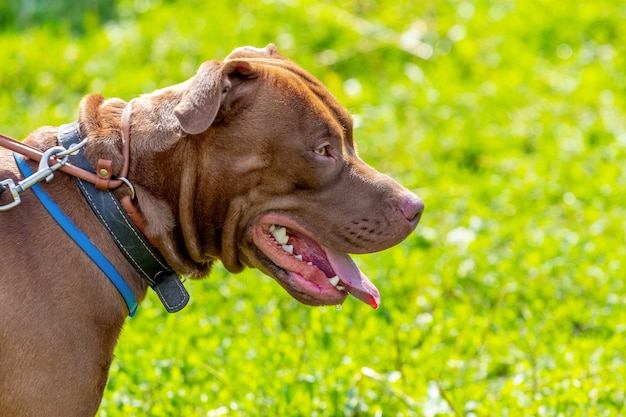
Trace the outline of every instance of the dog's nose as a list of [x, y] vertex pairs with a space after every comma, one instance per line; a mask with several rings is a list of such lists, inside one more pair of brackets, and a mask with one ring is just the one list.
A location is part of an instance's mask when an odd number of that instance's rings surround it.
[[416, 195], [412, 194], [402, 202], [400, 208], [404, 216], [414, 228], [418, 223], [424, 210], [424, 204], [423, 200]]

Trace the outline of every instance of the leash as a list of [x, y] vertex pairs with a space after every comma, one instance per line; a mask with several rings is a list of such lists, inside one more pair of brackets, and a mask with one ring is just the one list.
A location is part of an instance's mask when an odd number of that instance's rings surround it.
[[[32, 172], [16, 185], [12, 179], [8, 179], [0, 182], [0, 195], [8, 187], [14, 200], [0, 207], [0, 211], [7, 211], [15, 207], [21, 203], [19, 194], [45, 179], [48, 182], [54, 178], [53, 172], [64, 167], [67, 162], [69, 155], [84, 145], [84, 143], [80, 143], [74, 145], [71, 149], [67, 149], [59, 147], [54, 147], [49, 149], [41, 155], [37, 172], [33, 173]], [[58, 162], [51, 166], [49, 164], [52, 159]], [[59, 157], [64, 157], [60, 160], [58, 160]]]
[[[26, 178], [16, 186], [11, 179], [0, 181], [0, 195], [8, 188], [12, 195], [13, 201], [0, 207], [0, 211], [7, 211], [20, 204], [19, 193], [23, 192], [45, 178], [47, 182], [52, 180], [54, 171], [58, 170], [74, 177], [79, 178], [96, 185], [99, 190], [115, 189], [125, 184], [131, 188], [131, 193], [134, 197], [134, 190], [126, 177], [129, 169], [130, 151], [130, 122], [131, 104], [129, 101], [122, 115], [122, 154], [124, 161], [120, 175], [113, 178], [111, 174], [110, 165], [104, 160], [99, 160], [96, 174], [90, 170], [74, 166], [68, 163], [66, 156], [77, 150], [68, 150], [55, 147], [42, 152], [4, 134], [0, 133], [0, 146], [22, 155], [40, 163], [38, 171]], [[125, 207], [129, 209], [128, 202], [124, 202]], [[86, 142], [80, 144], [81, 148]], [[64, 157], [61, 161], [58, 157]]]
[[[39, 162], [47, 156], [47, 166], [53, 166], [61, 162], [58, 158], [59, 155], [49, 154], [40, 151], [17, 140], [0, 133], [0, 146], [8, 149], [19, 154], [23, 155], [32, 160]], [[76, 167], [68, 163], [63, 163], [58, 169], [63, 172], [74, 177], [77, 177], [94, 184], [98, 181], [98, 176], [93, 172]], [[120, 178], [114, 178], [106, 185], [110, 189], [117, 188], [127, 182]], [[129, 146], [125, 142], [124, 147]], [[125, 174], [120, 176], [122, 178]]]
[[[31, 188], [49, 213], [100, 268], [116, 287], [124, 299], [128, 307], [130, 316], [134, 315], [138, 305], [134, 295], [122, 277], [104, 256], [56, 205], [37, 184], [44, 180], [49, 181], [53, 179], [53, 172], [59, 170], [73, 176], [78, 186], [97, 218], [106, 228], [119, 249], [144, 280], [156, 293], [166, 309], [170, 313], [179, 311], [189, 302], [189, 295], [176, 273], [167, 266], [167, 262], [155, 251], [143, 232], [143, 219], [132, 202], [134, 198], [134, 189], [131, 183], [125, 178], [128, 172], [130, 157], [130, 115], [131, 103], [127, 104], [122, 116], [123, 167], [119, 176], [112, 176], [111, 161], [102, 159], [97, 162], [96, 173], [90, 171], [93, 167], [82, 149], [86, 142], [80, 135], [78, 122], [60, 126], [57, 139], [59, 145], [42, 152], [6, 136], [0, 134], [0, 145], [14, 151], [14, 155], [19, 168], [25, 178], [16, 185], [11, 178], [0, 182], [0, 195], [8, 186], [14, 201], [0, 207], [0, 211], [6, 211], [20, 204], [19, 193]], [[127, 185], [132, 193], [118, 200], [110, 190], [118, 187], [123, 184]], [[34, 174], [18, 153], [39, 162], [39, 169]]]

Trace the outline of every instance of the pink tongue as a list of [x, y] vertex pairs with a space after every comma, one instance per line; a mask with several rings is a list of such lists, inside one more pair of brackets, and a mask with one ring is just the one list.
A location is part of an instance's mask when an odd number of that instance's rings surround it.
[[374, 285], [360, 270], [348, 255], [332, 251], [329, 249], [325, 248], [327, 257], [335, 273], [339, 276], [341, 283], [351, 295], [377, 310], [380, 304], [380, 296], [378, 290]]

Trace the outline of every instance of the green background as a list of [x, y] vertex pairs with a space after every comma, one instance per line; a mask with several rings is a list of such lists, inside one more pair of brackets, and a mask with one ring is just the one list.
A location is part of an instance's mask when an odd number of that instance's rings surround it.
[[626, 4], [621, 1], [497, 1], [285, 0], [243, 1], [94, 0], [88, 1], [0, 0], [0, 132], [21, 138], [36, 127], [73, 121], [82, 95], [94, 92], [126, 99], [190, 78], [203, 60], [222, 58], [237, 46], [275, 43], [281, 52], [315, 74], [356, 117], [355, 135], [362, 159], [424, 197], [427, 209], [418, 230], [400, 245], [381, 253], [356, 257], [358, 264], [380, 289], [383, 304], [377, 312], [350, 298], [338, 312], [334, 307], [310, 308], [297, 303], [269, 278], [250, 270], [233, 277], [219, 266], [207, 280], [186, 283], [193, 300], [183, 312], [167, 316], [152, 293], [123, 330], [99, 416], [623, 416], [626, 399], [626, 289], [624, 284], [626, 211]]

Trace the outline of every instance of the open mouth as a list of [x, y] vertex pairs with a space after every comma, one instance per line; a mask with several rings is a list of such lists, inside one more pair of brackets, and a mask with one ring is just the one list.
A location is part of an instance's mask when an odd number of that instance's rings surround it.
[[376, 309], [381, 304], [378, 290], [360, 270], [348, 255], [325, 247], [313, 238], [311, 234], [287, 216], [272, 213], [264, 216], [253, 226], [252, 237], [254, 243], [267, 259], [262, 260], [266, 267], [291, 295], [300, 300], [309, 304], [339, 304], [349, 294]]

